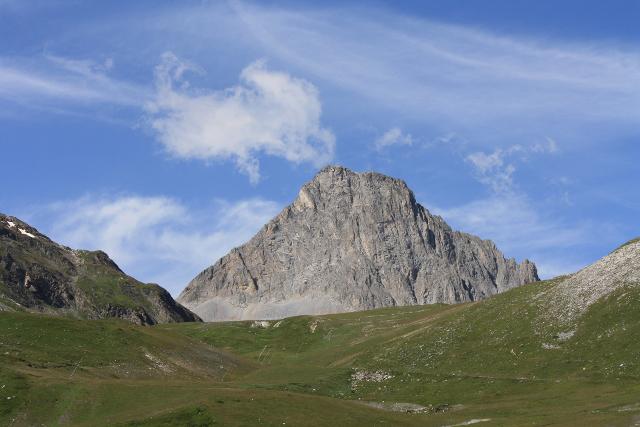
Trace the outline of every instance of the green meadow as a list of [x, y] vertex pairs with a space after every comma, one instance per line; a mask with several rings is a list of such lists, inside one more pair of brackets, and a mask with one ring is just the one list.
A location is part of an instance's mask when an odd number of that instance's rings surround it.
[[632, 425], [640, 420], [640, 290], [629, 285], [595, 304], [575, 322], [559, 325], [544, 315], [547, 306], [554, 303], [544, 295], [556, 282], [549, 281], [526, 285], [479, 303], [404, 307], [322, 316], [304, 316], [266, 322], [181, 323], [144, 327], [113, 320], [90, 321], [17, 312], [0, 314], [0, 425], [17, 426], [47, 425], [198, 426], [298, 426], [344, 426], [563, 425]]

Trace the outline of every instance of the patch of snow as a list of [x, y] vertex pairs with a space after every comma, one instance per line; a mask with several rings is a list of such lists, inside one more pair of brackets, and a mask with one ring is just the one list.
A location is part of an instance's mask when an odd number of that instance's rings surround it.
[[18, 229], [20, 233], [29, 237], [33, 238], [37, 237], [36, 236], [30, 233], [24, 229], [22, 228], [20, 228]]
[[14, 222], [10, 221], [6, 221], [6, 222], [10, 228], [13, 228], [17, 225]]
[[543, 343], [542, 346], [545, 349], [549, 350], [556, 349], [560, 349], [560, 346], [555, 345], [553, 344]]

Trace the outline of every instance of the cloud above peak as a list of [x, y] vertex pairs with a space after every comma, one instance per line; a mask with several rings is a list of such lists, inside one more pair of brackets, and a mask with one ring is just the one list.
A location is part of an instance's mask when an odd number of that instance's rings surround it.
[[149, 120], [159, 142], [173, 155], [180, 158], [208, 160], [233, 160], [240, 171], [248, 175], [253, 184], [260, 180], [259, 153], [282, 158], [295, 164], [310, 163], [318, 167], [330, 161], [334, 156], [335, 138], [332, 132], [321, 124], [321, 104], [317, 88], [306, 80], [295, 78], [286, 73], [269, 70], [264, 61], [256, 61], [241, 71], [239, 84], [224, 90], [209, 92], [192, 89], [185, 77], [186, 72], [195, 69], [192, 65], [184, 63], [171, 53], [164, 53], [162, 62], [156, 69], [156, 95], [154, 100], [147, 105]]
[[374, 141], [374, 146], [376, 150], [381, 151], [387, 147], [395, 145], [413, 145], [413, 137], [409, 134], [403, 133], [401, 129], [397, 127], [394, 127], [386, 132], [381, 136]]
[[482, 183], [490, 187], [493, 192], [498, 193], [504, 193], [510, 191], [513, 185], [513, 180], [512, 176], [516, 169], [512, 163], [505, 164], [505, 151], [498, 149], [490, 154], [482, 152], [476, 152], [467, 156], [465, 160], [473, 165], [477, 179]]

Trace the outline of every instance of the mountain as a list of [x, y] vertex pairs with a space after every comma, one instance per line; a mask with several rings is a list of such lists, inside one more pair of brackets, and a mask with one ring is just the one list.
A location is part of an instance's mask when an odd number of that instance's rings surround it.
[[297, 198], [247, 243], [235, 249], [195, 277], [177, 299], [206, 320], [251, 319], [271, 319], [300, 314], [318, 314], [364, 310], [382, 307], [438, 303], [454, 303], [479, 300], [538, 279], [535, 265], [527, 260], [518, 265], [514, 259], [506, 259], [493, 242], [451, 229], [442, 218], [433, 215], [417, 203], [412, 192], [403, 181], [376, 173], [355, 173], [343, 167], [329, 166], [318, 173], [313, 180], [302, 187]]
[[56, 314], [67, 314], [91, 319], [118, 318], [145, 325], [172, 322], [196, 321], [200, 320], [197, 316], [175, 301], [167, 291], [155, 284], [145, 284], [125, 274], [103, 251], [74, 250], [58, 244], [17, 218], [0, 214], [0, 310], [25, 310]]
[[[634, 426], [640, 419], [640, 339], [640, 281], [637, 274], [640, 263], [640, 240], [635, 240], [573, 275], [521, 286], [476, 303], [421, 305], [317, 316], [298, 316], [276, 321], [257, 321], [165, 324], [147, 327], [110, 321], [97, 322], [19, 312], [0, 312], [0, 425], [23, 426], [46, 425], [97, 426], [254, 426], [457, 426]], [[581, 307], [570, 316], [555, 316], [573, 304], [558, 296], [567, 292]]]

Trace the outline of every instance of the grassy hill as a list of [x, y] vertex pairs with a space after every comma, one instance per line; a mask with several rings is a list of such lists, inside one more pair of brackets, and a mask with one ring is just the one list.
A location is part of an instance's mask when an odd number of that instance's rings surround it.
[[260, 368], [244, 376], [243, 381], [255, 387], [328, 396], [362, 402], [379, 402], [390, 408], [394, 402], [418, 404], [428, 415], [412, 414], [419, 425], [447, 425], [488, 418], [486, 425], [575, 425], [587, 422], [593, 425], [627, 425], [634, 414], [640, 416], [640, 362], [640, 343], [636, 338], [640, 332], [640, 290], [626, 287], [593, 306], [578, 323], [559, 327], [545, 318], [545, 300], [533, 301], [556, 283], [543, 282], [526, 286], [475, 304], [402, 308], [328, 316], [291, 318], [262, 329], [245, 323], [161, 326], [226, 349], [259, 364]]
[[618, 284], [613, 292], [588, 307], [583, 314], [567, 323], [548, 315], [556, 302], [551, 298], [564, 279], [531, 284], [474, 304], [419, 306], [322, 316], [304, 316], [269, 322], [184, 323], [143, 327], [113, 320], [84, 321], [23, 313], [0, 313], [0, 425], [195, 425], [295, 425], [430, 426], [459, 425], [633, 425], [640, 420], [640, 288], [637, 283]]

